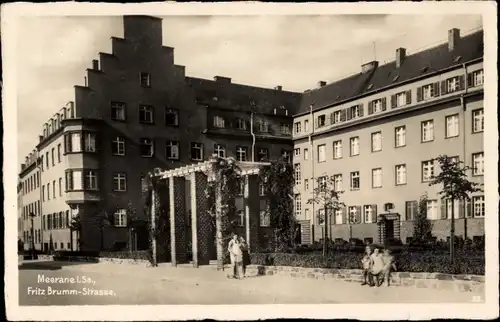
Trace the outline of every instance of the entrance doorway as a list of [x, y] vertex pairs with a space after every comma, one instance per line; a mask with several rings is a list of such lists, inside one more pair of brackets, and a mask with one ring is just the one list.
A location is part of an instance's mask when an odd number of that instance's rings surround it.
[[394, 220], [390, 220], [386, 219], [385, 222], [385, 236], [384, 236], [386, 241], [389, 240], [394, 239]]

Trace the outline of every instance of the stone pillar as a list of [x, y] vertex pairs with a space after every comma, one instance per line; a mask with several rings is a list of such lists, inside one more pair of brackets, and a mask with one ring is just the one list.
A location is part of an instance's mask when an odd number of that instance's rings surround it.
[[206, 193], [207, 185], [207, 176], [201, 172], [195, 172], [191, 174], [191, 199], [192, 221], [192, 244], [193, 266], [196, 267], [209, 264], [210, 258], [209, 245], [211, 240], [210, 236], [212, 231], [210, 216], [208, 207], [209, 207]]
[[260, 206], [259, 183], [259, 179], [258, 175], [247, 175], [245, 179], [244, 208], [245, 210], [245, 230], [246, 240], [248, 244], [250, 252], [257, 252], [259, 248], [259, 240], [260, 218]]
[[171, 260], [172, 266], [177, 266], [177, 264], [187, 263], [186, 244], [186, 231], [185, 222], [186, 218], [185, 195], [185, 186], [186, 182], [184, 177], [169, 177], [169, 195], [170, 217], [170, 231], [171, 253]]

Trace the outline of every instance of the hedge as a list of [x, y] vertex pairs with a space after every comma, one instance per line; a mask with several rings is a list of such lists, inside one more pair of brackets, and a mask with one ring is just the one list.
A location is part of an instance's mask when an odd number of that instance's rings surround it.
[[54, 260], [68, 260], [72, 257], [100, 258], [130, 259], [141, 260], [151, 260], [151, 251], [147, 250], [142, 250], [140, 251], [121, 251], [113, 252], [105, 251], [101, 252], [97, 251], [56, 251], [54, 254]]

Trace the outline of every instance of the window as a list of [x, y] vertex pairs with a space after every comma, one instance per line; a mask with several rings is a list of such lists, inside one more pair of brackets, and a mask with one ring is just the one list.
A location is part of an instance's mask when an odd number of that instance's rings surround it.
[[326, 115], [320, 115], [319, 117], [318, 115], [317, 122], [317, 128], [318, 128], [322, 127], [326, 125]]
[[455, 137], [459, 135], [459, 116], [460, 115], [456, 114], [455, 115], [451, 115], [446, 117], [445, 119], [446, 125], [446, 132], [445, 134], [446, 138]]
[[363, 210], [363, 219], [365, 223], [375, 223], [376, 221], [376, 205], [364, 205]]
[[406, 201], [405, 204], [406, 213], [405, 214], [405, 220], [407, 221], [414, 220], [416, 217], [418, 213], [418, 209], [419, 205], [418, 201], [414, 201]]
[[309, 160], [309, 152], [307, 148], [304, 148], [304, 160]]
[[59, 178], [59, 194], [60, 196], [64, 195], [62, 193], [62, 178]]
[[423, 121], [421, 124], [421, 132], [422, 142], [426, 142], [433, 141], [434, 137], [434, 133], [433, 120], [426, 120], [428, 121]]
[[341, 191], [342, 191], [342, 182], [343, 184], [342, 174], [337, 174], [333, 176], [334, 186], [334, 190], [338, 192]]
[[264, 182], [260, 181], [259, 184], [259, 196], [265, 196], [266, 194], [266, 186]]
[[85, 174], [85, 189], [92, 190], [96, 190], [98, 189], [97, 172], [94, 170], [87, 170]]
[[307, 132], [309, 131], [309, 120], [304, 120], [304, 131]]
[[42, 185], [42, 201], [45, 201], [45, 185]]
[[96, 152], [96, 135], [93, 133], [85, 133], [84, 136], [84, 146], [85, 152]]
[[341, 209], [337, 209], [334, 211], [335, 217], [335, 223], [338, 224], [344, 224], [343, 215], [343, 213]]
[[300, 185], [301, 181], [301, 171], [300, 164], [295, 164], [294, 167], [294, 173], [295, 185]]
[[291, 133], [291, 128], [290, 124], [282, 123], [281, 125], [280, 123], [280, 128], [281, 134], [286, 135], [290, 135]]
[[203, 160], [203, 144], [201, 143], [191, 143], [191, 159], [195, 161], [199, 161]]
[[309, 190], [309, 179], [304, 179], [304, 190], [307, 191]]
[[406, 130], [405, 126], [400, 126], [395, 128], [395, 147], [402, 147], [406, 145]]
[[423, 100], [425, 100], [429, 99], [433, 97], [433, 86], [434, 85], [430, 84], [422, 87], [422, 94]]
[[475, 217], [484, 217], [485, 215], [485, 211], [484, 196], [474, 196], [476, 197], [472, 197], [473, 215]]
[[295, 194], [295, 214], [296, 218], [299, 218], [301, 215], [302, 206], [301, 199], [301, 195], [299, 194]]
[[356, 206], [349, 206], [348, 208], [348, 212], [349, 216], [348, 221], [350, 224], [356, 224], [360, 223], [360, 217], [361, 215], [359, 211], [361, 210]]
[[371, 133], [372, 148], [372, 152], [377, 152], [382, 150], [382, 134], [381, 132]]
[[112, 154], [115, 155], [120, 156], [124, 156], [125, 154], [125, 139], [126, 138], [117, 136], [114, 139], [112, 142]]
[[[458, 218], [459, 217], [460, 207], [461, 204], [459, 200], [454, 200], [453, 202], [454, 214], [454, 218]], [[446, 218], [451, 219], [452, 205], [452, 203], [450, 199], [447, 199], [446, 202]]]
[[324, 144], [318, 146], [318, 162], [325, 162], [326, 160], [326, 145]]
[[261, 162], [268, 161], [269, 159], [269, 150], [266, 148], [259, 148], [258, 153], [258, 161]]
[[459, 77], [455, 77], [448, 79], [444, 82], [446, 82], [446, 87], [447, 93], [451, 93], [456, 91], [459, 90]]
[[46, 163], [46, 167], [48, 170], [49, 166], [49, 154], [47, 151], [45, 155]]
[[154, 121], [153, 117], [154, 111], [153, 107], [148, 105], [140, 105], [139, 108], [139, 122], [142, 123], [153, 123]]
[[378, 169], [372, 169], [372, 187], [374, 188], [378, 188], [382, 187], [382, 169], [380, 168], [376, 168]]
[[152, 157], [154, 154], [154, 144], [152, 139], [146, 138], [142, 138], [140, 139], [141, 149], [141, 156], [146, 157]]
[[396, 165], [395, 169], [396, 173], [396, 185], [403, 185], [407, 183], [407, 179], [406, 166], [405, 164], [399, 164], [401, 165]]
[[438, 208], [437, 200], [428, 200], [427, 203], [427, 218], [430, 220], [434, 220], [439, 219]]
[[296, 122], [295, 125], [295, 133], [297, 133], [297, 134], [301, 132], [301, 122]]
[[394, 108], [405, 106], [411, 104], [411, 92], [409, 89], [408, 91], [402, 92], [396, 94], [391, 96], [391, 107]]
[[469, 86], [472, 87], [480, 86], [484, 84], [484, 71], [482, 70], [477, 70], [479, 71], [474, 71], [471, 75], [469, 79]]
[[318, 187], [321, 189], [325, 189], [327, 184], [327, 178], [326, 176], [322, 176], [318, 178]]
[[66, 184], [67, 190], [71, 191], [72, 190], [78, 191], [83, 190], [83, 183], [82, 170], [68, 170], [66, 173]]
[[236, 150], [236, 155], [237, 161], [247, 161], [248, 147], [238, 146]]
[[53, 180], [52, 185], [52, 195], [55, 200], [57, 194], [56, 193], [56, 182], [57, 181]]
[[[82, 137], [81, 133], [70, 133], [69, 138], [70, 138], [68, 142], [69, 144], [67, 151], [70, 152], [82, 152]], [[47, 160], [48, 162], [48, 158], [47, 156]]]
[[50, 200], [50, 183], [48, 183], [47, 186], [47, 200]]
[[213, 126], [217, 128], [225, 128], [225, 121], [223, 117], [219, 116], [214, 116], [213, 119]]
[[165, 151], [167, 159], [176, 160], [180, 159], [179, 158], [179, 142], [175, 141], [167, 141]]
[[220, 144], [214, 144], [214, 154], [221, 158], [225, 158], [226, 154], [226, 150], [224, 145]]
[[341, 111], [337, 111], [333, 112], [332, 116], [333, 120], [332, 119], [333, 123], [333, 124], [340, 123], [341, 121]]
[[149, 73], [141, 72], [140, 75], [140, 83], [142, 87], [149, 87], [151, 86], [150, 81], [150, 75]]
[[62, 162], [61, 161], [61, 144], [58, 144], [57, 149], [57, 155], [58, 163]]
[[260, 226], [263, 227], [269, 227], [270, 225], [270, 216], [269, 212], [265, 210], [261, 210], [260, 213]]
[[121, 121], [125, 121], [126, 119], [126, 104], [121, 102], [111, 102], [111, 118], [112, 120]]
[[113, 178], [113, 190], [116, 191], [125, 191], [127, 190], [126, 183], [126, 174], [124, 173], [116, 173]]
[[340, 140], [338, 140], [333, 142], [333, 157], [334, 159], [338, 159], [342, 158], [342, 141]]
[[325, 223], [325, 213], [324, 209], [318, 209], [317, 214], [317, 220], [319, 225], [324, 225]]
[[238, 210], [236, 215], [238, 223], [238, 226], [243, 227], [245, 224], [245, 212], [242, 210]]
[[434, 161], [432, 160], [428, 160], [430, 161], [423, 161], [422, 164], [422, 181], [425, 182], [429, 181], [433, 178], [434, 174]]
[[282, 157], [284, 161], [289, 162], [291, 161], [291, 153], [287, 150], [282, 150], [281, 153], [281, 157]]
[[350, 186], [351, 190], [356, 190], [360, 189], [360, 178], [359, 171], [355, 171], [350, 173]]
[[269, 132], [269, 124], [267, 120], [260, 120], [258, 123], [258, 131], [262, 133], [265, 133]]
[[473, 124], [472, 125], [472, 132], [474, 133], [483, 132], [484, 130], [484, 111], [481, 107], [481, 109], [477, 109], [472, 111]]
[[483, 175], [484, 173], [484, 152], [479, 152], [481, 153], [476, 153], [472, 155], [473, 173], [473, 175]]
[[354, 137], [350, 138], [350, 155], [353, 156], [359, 155], [359, 137]]
[[295, 148], [294, 151], [294, 156], [300, 156], [300, 148]]
[[350, 109], [350, 119], [358, 118], [358, 117], [362, 116], [360, 110], [360, 106], [358, 105], [348, 108]]
[[126, 227], [127, 225], [127, 214], [126, 209], [118, 209], [114, 214], [114, 226], [117, 227]]
[[166, 109], [165, 114], [165, 124], [169, 126], [178, 126], [179, 124], [179, 111], [175, 109]]
[[373, 101], [373, 113], [377, 113], [382, 111], [382, 100], [380, 99]]
[[243, 118], [238, 118], [237, 120], [236, 127], [237, 129], [242, 130], [246, 130], [247, 126], [247, 124], [246, 120], [242, 119]]

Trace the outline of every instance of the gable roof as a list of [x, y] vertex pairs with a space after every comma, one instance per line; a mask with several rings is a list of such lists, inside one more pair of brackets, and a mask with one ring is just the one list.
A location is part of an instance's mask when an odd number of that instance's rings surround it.
[[[329, 105], [355, 97], [364, 93], [368, 93], [391, 85], [395, 85], [414, 78], [428, 74], [483, 57], [484, 49], [483, 30], [461, 37], [453, 51], [449, 51], [447, 42], [437, 46], [405, 57], [401, 66], [397, 69], [395, 61], [379, 66], [369, 72], [356, 74], [316, 89], [304, 93], [297, 114], [305, 113], [310, 111], [310, 105], [313, 104], [313, 110], [320, 109]], [[394, 81], [397, 75], [399, 77]]]

